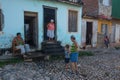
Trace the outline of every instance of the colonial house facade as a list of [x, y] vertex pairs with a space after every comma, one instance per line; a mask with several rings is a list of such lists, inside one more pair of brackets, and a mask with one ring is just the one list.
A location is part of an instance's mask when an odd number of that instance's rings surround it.
[[91, 45], [92, 47], [103, 46], [100, 44], [103, 44], [103, 40], [104, 36], [109, 36], [107, 37], [111, 38], [111, 30], [112, 32], [111, 28], [112, 29], [111, 25], [112, 27], [111, 23], [112, 25], [111, 18], [112, 20], [111, 15], [111, 0], [83, 0], [84, 5], [83, 8], [83, 17], [82, 22], [83, 20], [82, 25], [82, 31], [85, 31], [82, 34], [82, 43], [86, 44], [87, 45]]
[[6, 48], [11, 47], [11, 42], [13, 38], [16, 34], [17, 32], [21, 32], [22, 33], [22, 37], [26, 40], [29, 45], [36, 49], [41, 49], [41, 44], [42, 42], [47, 40], [47, 31], [46, 26], [50, 20], [50, 19], [54, 19], [55, 23], [55, 40], [57, 41], [61, 41], [62, 45], [69, 44], [71, 44], [70, 38], [71, 34], [75, 36], [78, 43], [81, 44], [81, 28], [82, 18], [81, 20], [82, 12], [82, 4], [80, 0], [0, 0], [0, 48]]

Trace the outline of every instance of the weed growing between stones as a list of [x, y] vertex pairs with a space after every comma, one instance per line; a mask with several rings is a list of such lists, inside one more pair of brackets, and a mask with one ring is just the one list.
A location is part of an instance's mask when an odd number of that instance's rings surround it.
[[51, 61], [56, 60], [63, 60], [64, 58], [64, 56], [62, 55], [51, 55], [49, 60]]
[[82, 56], [93, 56], [94, 55], [93, 52], [89, 51], [80, 51], [79, 53], [79, 57]]
[[116, 50], [120, 50], [120, 46], [116, 46], [115, 48]]

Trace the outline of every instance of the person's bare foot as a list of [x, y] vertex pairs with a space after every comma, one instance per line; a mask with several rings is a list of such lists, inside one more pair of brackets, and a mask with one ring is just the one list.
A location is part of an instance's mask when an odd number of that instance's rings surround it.
[[70, 69], [66, 68], [64, 69], [67, 71]]

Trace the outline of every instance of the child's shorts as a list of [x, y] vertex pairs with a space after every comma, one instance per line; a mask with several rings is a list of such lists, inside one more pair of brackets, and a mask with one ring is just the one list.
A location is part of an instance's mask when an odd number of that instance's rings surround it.
[[65, 63], [69, 63], [70, 58], [65, 58]]

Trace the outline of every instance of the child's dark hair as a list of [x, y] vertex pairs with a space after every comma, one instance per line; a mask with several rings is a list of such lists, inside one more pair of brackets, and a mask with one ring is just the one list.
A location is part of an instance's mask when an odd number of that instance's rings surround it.
[[75, 40], [75, 38], [72, 34], [71, 39]]
[[70, 46], [67, 44], [64, 46], [68, 49]]
[[21, 33], [19, 31], [16, 35], [19, 36], [17, 35], [21, 35]]

